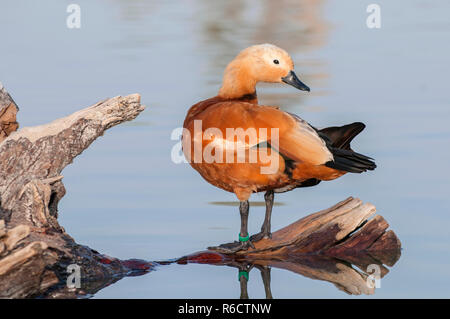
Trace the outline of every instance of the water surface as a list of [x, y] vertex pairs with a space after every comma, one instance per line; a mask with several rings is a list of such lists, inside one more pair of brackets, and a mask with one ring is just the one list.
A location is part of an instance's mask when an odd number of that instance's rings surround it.
[[[351, 195], [375, 204], [403, 243], [402, 257], [384, 278], [372, 298], [421, 297], [450, 297], [450, 231], [449, 197], [450, 159], [450, 97], [448, 86], [450, 47], [450, 3], [446, 1], [378, 1], [382, 10], [382, 28], [374, 30], [366, 27], [366, 7], [372, 1], [255, 1], [233, 0], [218, 2], [204, 0], [176, 2], [162, 1], [81, 1], [82, 27], [78, 31], [65, 28], [67, 1], [36, 1], [2, 2], [0, 27], [3, 32], [0, 70], [1, 80], [20, 107], [19, 122], [23, 126], [42, 124], [112, 96], [140, 93], [147, 108], [135, 121], [111, 129], [63, 171], [67, 194], [60, 203], [60, 223], [79, 242], [114, 257], [160, 260], [182, 256], [236, 238], [239, 227], [239, 216], [234, 196], [211, 186], [186, 164], [176, 165], [169, 159], [174, 142], [169, 138], [173, 129], [182, 125], [187, 109], [198, 101], [215, 95], [219, 88], [224, 67], [242, 49], [253, 44], [270, 42], [291, 52], [299, 75], [312, 89], [310, 95], [282, 85], [259, 85], [258, 92], [261, 104], [278, 105], [319, 127], [363, 121], [368, 127], [354, 142], [354, 149], [377, 159], [377, 171], [361, 175], [351, 175], [308, 189], [301, 189], [277, 196], [272, 225], [275, 230], [310, 213], [330, 206]], [[239, 298], [239, 285], [235, 268], [203, 265], [167, 265], [144, 276], [125, 278], [97, 293], [98, 298]], [[349, 296], [328, 282], [311, 279], [283, 269], [272, 268], [272, 295], [277, 298], [340, 298]], [[250, 297], [264, 297], [264, 288], [257, 272], [251, 272], [248, 287]], [[258, 232], [264, 215], [264, 207], [256, 206], [250, 209], [250, 233]], [[254, 195], [252, 201], [263, 202], [263, 195]]]

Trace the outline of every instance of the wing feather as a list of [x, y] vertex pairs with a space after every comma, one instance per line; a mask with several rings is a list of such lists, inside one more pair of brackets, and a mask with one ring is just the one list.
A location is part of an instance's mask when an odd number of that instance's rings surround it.
[[307, 163], [315, 165], [320, 165], [334, 159], [325, 142], [307, 122], [295, 115], [274, 108], [266, 107], [259, 107], [259, 110], [251, 110], [256, 113], [255, 120], [256, 124], [260, 127], [266, 126], [279, 129], [278, 144], [276, 136], [270, 136], [270, 144], [280, 152], [294, 161]]

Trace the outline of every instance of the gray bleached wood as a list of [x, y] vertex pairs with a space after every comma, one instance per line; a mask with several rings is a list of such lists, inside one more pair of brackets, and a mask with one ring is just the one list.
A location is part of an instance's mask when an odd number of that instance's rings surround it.
[[[115, 280], [130, 270], [117, 259], [108, 258], [89, 248], [77, 244], [58, 223], [58, 203], [65, 193], [61, 172], [69, 164], [98, 137], [104, 134], [107, 129], [123, 122], [132, 120], [145, 109], [140, 103], [140, 94], [135, 94], [107, 99], [65, 117], [44, 125], [23, 128], [17, 131], [11, 130], [11, 110], [19, 110], [2, 85], [0, 91], [0, 125], [9, 122], [0, 132], [0, 293], [0, 297], [15, 298], [30, 297], [40, 295], [52, 286], [60, 284], [61, 289], [50, 292], [56, 296], [71, 296], [64, 286], [67, 265], [75, 263], [83, 267], [83, 280], [100, 280], [99, 288]], [[6, 126], [8, 134], [1, 135]]]

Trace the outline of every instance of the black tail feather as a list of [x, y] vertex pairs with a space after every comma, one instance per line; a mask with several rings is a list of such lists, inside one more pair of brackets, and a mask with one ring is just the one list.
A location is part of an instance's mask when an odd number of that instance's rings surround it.
[[334, 161], [330, 161], [324, 164], [328, 167], [349, 172], [358, 173], [364, 172], [368, 170], [374, 170], [376, 167], [376, 165], [372, 158], [366, 156], [349, 150], [345, 150], [333, 148], [330, 148], [334, 158]]
[[330, 145], [333, 147], [341, 149], [351, 150], [350, 143], [353, 139], [356, 136], [362, 131], [364, 130], [365, 126], [362, 122], [356, 122], [340, 127], [330, 127], [318, 130], [319, 135], [329, 141]]
[[350, 144], [354, 137], [360, 133], [365, 127], [363, 123], [357, 122], [340, 127], [330, 127], [318, 131], [319, 135], [326, 141], [329, 149], [335, 159], [324, 164], [328, 167], [348, 172], [359, 173], [375, 169], [376, 165], [372, 158], [355, 152], [351, 149]]

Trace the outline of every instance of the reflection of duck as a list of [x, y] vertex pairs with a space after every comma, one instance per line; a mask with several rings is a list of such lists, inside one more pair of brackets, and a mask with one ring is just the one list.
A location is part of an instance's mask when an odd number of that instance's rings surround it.
[[[271, 237], [270, 220], [274, 196], [274, 192], [284, 192], [299, 187], [313, 186], [324, 180], [336, 179], [348, 172], [359, 173], [376, 168], [375, 163], [370, 158], [352, 151], [349, 143], [365, 126], [361, 123], [355, 123], [341, 127], [332, 127], [321, 130], [317, 130], [295, 115], [280, 110], [276, 107], [258, 105], [255, 86], [259, 82], [286, 83], [300, 90], [309, 91], [308, 87], [298, 79], [294, 72], [292, 58], [283, 50], [273, 45], [265, 44], [250, 47], [242, 51], [226, 68], [221, 89], [216, 97], [200, 102], [191, 107], [184, 122], [185, 134], [183, 140], [183, 151], [193, 167], [210, 183], [227, 191], [234, 192], [240, 201], [241, 227], [239, 238], [239, 243], [220, 247], [222, 251], [231, 253], [253, 246], [251, 240], [256, 241], [264, 237]], [[266, 191], [266, 216], [260, 233], [249, 239], [247, 225], [249, 207], [248, 200], [252, 192]], [[234, 134], [229, 136], [230, 129], [235, 129]], [[239, 135], [239, 128], [243, 134]]]
[[[245, 299], [249, 298], [247, 288], [247, 284], [250, 278], [250, 273], [253, 268], [257, 268], [260, 272], [265, 292], [266, 298], [272, 299], [271, 282], [271, 268], [277, 268], [287, 270], [312, 279], [326, 281], [334, 284], [336, 288], [350, 295], [359, 295], [363, 294], [370, 295], [375, 293], [376, 283], [374, 280], [381, 280], [389, 271], [387, 267], [380, 261], [371, 256], [368, 252], [360, 252], [347, 259], [342, 260], [327, 256], [317, 255], [290, 255], [289, 258], [279, 258], [273, 257], [261, 259], [234, 259], [216, 252], [208, 251], [204, 251], [180, 258], [174, 261], [179, 264], [195, 263], [234, 267], [238, 269], [238, 275], [240, 283], [240, 295], [241, 299]], [[390, 260], [389, 266], [393, 266], [400, 257], [400, 250], [386, 250], [380, 253], [383, 259]], [[376, 274], [372, 271], [379, 270]]]

